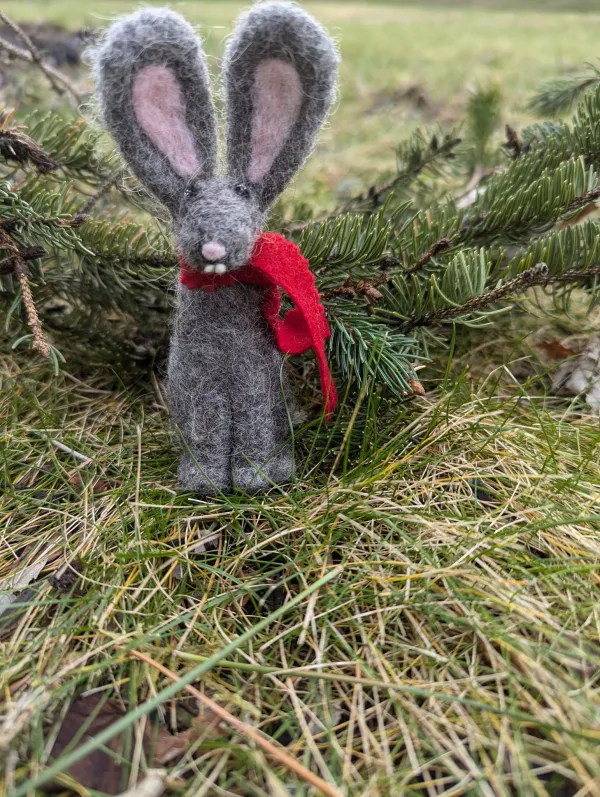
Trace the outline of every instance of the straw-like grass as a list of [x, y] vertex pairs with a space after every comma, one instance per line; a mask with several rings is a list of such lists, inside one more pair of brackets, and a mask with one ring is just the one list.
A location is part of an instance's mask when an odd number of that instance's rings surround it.
[[[529, 386], [510, 390], [491, 381], [472, 392], [464, 375], [416, 405], [383, 414], [372, 400], [359, 409], [354, 430], [339, 421], [324, 448], [324, 430], [305, 430], [299, 445], [312, 449], [310, 471], [291, 493], [275, 489], [267, 497], [228, 496], [207, 504], [176, 492], [167, 420], [157, 386], [127, 390], [97, 379], [82, 382], [65, 375], [52, 382], [36, 367], [25, 371], [6, 356], [2, 363], [2, 419], [7, 429], [3, 460], [1, 579], [42, 567], [4, 629], [0, 668], [5, 701], [13, 706], [0, 729], [0, 747], [14, 742], [20, 758], [13, 776], [20, 783], [44, 771], [52, 735], [42, 734], [42, 720], [56, 719], [77, 690], [98, 690], [117, 697], [130, 709], [145, 704], [169, 682], [127, 652], [132, 648], [182, 674], [219, 650], [335, 567], [338, 576], [203, 675], [201, 687], [231, 712], [284, 746], [290, 755], [348, 794], [599, 794], [598, 601], [600, 546], [598, 423], [561, 401], [534, 395]], [[170, 775], [185, 794], [275, 794], [294, 779], [239, 735], [227, 735], [192, 752]], [[74, 585], [63, 589], [48, 579], [66, 565], [77, 569]], [[218, 532], [218, 547], [211, 551], [197, 550], [200, 538]], [[91, 459], [88, 464], [56, 448], [53, 439]], [[175, 707], [167, 702], [158, 715], [171, 723]], [[345, 448], [334, 473], [329, 472], [342, 440]]]

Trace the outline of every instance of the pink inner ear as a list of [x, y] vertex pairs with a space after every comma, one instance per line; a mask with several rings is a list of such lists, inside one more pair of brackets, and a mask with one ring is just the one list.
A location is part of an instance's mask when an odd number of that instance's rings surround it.
[[255, 113], [252, 121], [251, 144], [251, 160], [248, 176], [251, 182], [257, 182], [263, 179], [268, 172], [280, 151], [298, 116], [302, 98], [302, 90], [298, 73], [292, 64], [278, 59], [267, 59], [258, 65], [255, 74]]
[[192, 136], [184, 121], [184, 112], [180, 88], [172, 71], [164, 66], [149, 65], [139, 70], [134, 79], [132, 90], [132, 99], [135, 116], [141, 127], [152, 142], [169, 160], [173, 168], [180, 176], [189, 177], [197, 171], [199, 166]]

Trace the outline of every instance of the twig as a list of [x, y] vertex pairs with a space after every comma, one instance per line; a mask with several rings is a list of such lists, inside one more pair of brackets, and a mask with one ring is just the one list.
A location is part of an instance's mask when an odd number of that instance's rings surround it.
[[0, 48], [20, 59], [36, 65], [48, 79], [52, 87], [59, 95], [63, 95], [67, 90], [73, 97], [77, 103], [81, 102], [82, 96], [75, 88], [69, 79], [58, 70], [45, 62], [37, 49], [27, 34], [1, 10], [0, 18], [18, 37], [24, 44], [27, 49], [24, 50], [10, 43], [4, 39], [0, 38]]
[[37, 143], [18, 128], [0, 129], [0, 155], [7, 160], [15, 161], [21, 165], [30, 162], [35, 166], [40, 173], [45, 174], [60, 168], [60, 164], [53, 160]]
[[[25, 262], [40, 258], [47, 254], [46, 250], [40, 246], [33, 246], [21, 250], [20, 253], [21, 257]], [[14, 272], [16, 263], [14, 254], [11, 256], [0, 261], [0, 275], [12, 273]]]
[[121, 174], [117, 175], [112, 175], [103, 182], [97, 192], [92, 196], [88, 200], [82, 208], [81, 213], [86, 215], [90, 214], [95, 206], [108, 192], [117, 182]]
[[565, 211], [563, 215], [570, 213], [578, 209], [587, 207], [590, 204], [594, 204], [600, 197], [600, 186], [597, 187], [588, 191], [584, 194], [573, 199]]
[[520, 292], [536, 285], [547, 284], [552, 278], [548, 279], [548, 266], [544, 263], [538, 263], [511, 280], [500, 286], [481, 295], [473, 297], [460, 306], [445, 308], [436, 312], [424, 314], [418, 318], [411, 319], [401, 325], [402, 332], [406, 332], [417, 327], [430, 326], [457, 318], [471, 312], [475, 312], [495, 303], [511, 294]]
[[410, 275], [418, 271], [432, 259], [432, 258], [454, 246], [454, 242], [451, 238], [445, 237], [436, 241], [422, 256], [414, 265], [404, 270], [402, 273]]
[[561, 283], [569, 283], [579, 281], [585, 281], [591, 277], [595, 277], [600, 276], [600, 266], [593, 266], [581, 271], [577, 271], [573, 269], [567, 271], [560, 275], [550, 277], [542, 284]]
[[50, 358], [50, 347], [45, 338], [42, 327], [32, 295], [28, 279], [28, 267], [19, 248], [6, 231], [0, 229], [0, 245], [4, 245], [11, 250], [14, 264], [13, 272], [20, 285], [28, 324], [31, 328], [33, 337], [32, 348], [46, 358]]
[[25, 309], [27, 317], [27, 323], [31, 327], [33, 338], [32, 348], [46, 358], [50, 358], [50, 348], [44, 336], [42, 327], [32, 295], [28, 279], [28, 272], [27, 267], [22, 258], [18, 258], [15, 267], [14, 272], [20, 285]]
[[[319, 790], [328, 797], [341, 797], [340, 792], [334, 787], [309, 770], [294, 758], [249, 726], [244, 723], [214, 701], [188, 683], [184, 688], [212, 712], [230, 726], [255, 743], [276, 760], [280, 764], [294, 773], [303, 780]], [[182, 679], [166, 667], [140, 651], [133, 649], [128, 652], [136, 658], [149, 664], [176, 683]]]

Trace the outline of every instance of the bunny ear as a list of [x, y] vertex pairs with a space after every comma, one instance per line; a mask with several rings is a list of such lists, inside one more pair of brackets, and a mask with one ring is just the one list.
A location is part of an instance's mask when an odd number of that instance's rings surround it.
[[193, 29], [181, 16], [167, 9], [143, 9], [121, 20], [111, 27], [105, 39], [96, 51], [94, 69], [101, 109], [105, 126], [114, 137], [123, 155], [141, 181], [172, 211], [178, 209], [185, 185], [190, 177], [198, 173], [211, 175], [215, 167], [217, 144], [216, 125], [208, 78], [200, 42]]
[[228, 158], [230, 175], [255, 185], [263, 210], [268, 207], [291, 179], [311, 151], [318, 133], [328, 113], [334, 93], [338, 56], [332, 41], [323, 29], [312, 17], [292, 3], [269, 3], [255, 6], [243, 16], [227, 46], [224, 71], [224, 88], [228, 119]]

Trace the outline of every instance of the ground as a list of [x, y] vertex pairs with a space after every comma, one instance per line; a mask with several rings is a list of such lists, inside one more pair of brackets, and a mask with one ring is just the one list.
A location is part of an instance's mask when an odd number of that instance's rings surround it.
[[[4, 763], [4, 793], [29, 794], [48, 771], [51, 743], [74, 692], [116, 699], [119, 710], [139, 708], [174, 733], [190, 726], [190, 706], [180, 699], [154, 699], [171, 682], [158, 671], [161, 663], [182, 676], [214, 654], [227, 654], [193, 679], [196, 686], [251, 728], [257, 728], [341, 794], [375, 797], [402, 795], [600, 795], [598, 712], [600, 545], [598, 418], [583, 401], [554, 395], [538, 340], [596, 331], [597, 316], [546, 316], [514, 313], [484, 333], [461, 334], [454, 356], [440, 348], [423, 376], [427, 394], [381, 414], [376, 403], [323, 429], [306, 428], [297, 442], [305, 457], [296, 488], [253, 498], [237, 495], [204, 502], [177, 491], [176, 465], [160, 381], [154, 371], [135, 381], [106, 368], [82, 375], [66, 366], [58, 377], [4, 342], [0, 351], [1, 464], [6, 488], [0, 504], [0, 580], [6, 593], [22, 588], [14, 613], [0, 617], [0, 678], [5, 704], [0, 722], [0, 758]], [[453, 3], [398, 5], [323, 3], [307, 5], [337, 35], [344, 57], [339, 107], [315, 156], [292, 191], [327, 208], [345, 191], [367, 186], [374, 171], [393, 171], [393, 145], [421, 122], [459, 122], [471, 87], [495, 80], [504, 93], [503, 120], [518, 126], [531, 120], [524, 105], [540, 80], [596, 59], [600, 20], [591, 3], [489, 3], [472, 8]], [[319, 794], [271, 753], [264, 752], [225, 724], [217, 734], [199, 738], [169, 770], [169, 785], [177, 793], [193, 795], [303, 795]], [[98, 2], [89, 14], [80, 3], [5, 3], [14, 19], [96, 25], [129, 7], [125, 2]], [[239, 5], [231, 2], [181, 4], [189, 18], [207, 25], [207, 49], [215, 57]], [[139, 723], [131, 712], [124, 724], [122, 757], [109, 755], [110, 767], [122, 764], [123, 789], [147, 768]], [[326, 574], [332, 579], [295, 603], [291, 602]], [[213, 536], [217, 548], [205, 551], [198, 541]]]

